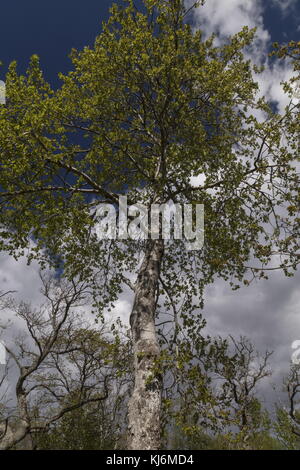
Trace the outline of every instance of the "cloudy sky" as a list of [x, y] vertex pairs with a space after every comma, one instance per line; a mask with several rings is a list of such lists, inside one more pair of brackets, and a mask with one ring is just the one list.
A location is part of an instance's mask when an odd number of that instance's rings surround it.
[[[57, 72], [67, 72], [70, 66], [68, 54], [72, 47], [81, 48], [87, 44], [92, 44], [95, 37], [101, 29], [101, 22], [107, 18], [111, 0], [88, 0], [84, 2], [76, 0], [53, 0], [49, 2], [40, 2], [40, 0], [28, 0], [24, 2], [5, 2], [1, 5], [0, 58], [4, 65], [0, 72], [0, 79], [4, 78], [6, 68], [10, 61], [17, 59], [20, 72], [25, 69], [31, 54], [38, 53], [46, 76], [53, 86], [58, 86]], [[300, 340], [300, 273], [293, 278], [286, 279], [281, 273], [274, 273], [268, 281], [262, 281], [234, 292], [223, 282], [217, 282], [207, 289], [206, 296], [205, 316], [208, 322], [207, 331], [214, 334], [229, 335], [246, 335], [251, 338], [259, 349], [274, 349], [272, 364], [275, 374], [273, 379], [277, 381], [281, 372], [288, 369], [292, 351], [291, 343], [296, 340]], [[279, 110], [283, 109], [287, 101], [281, 87], [280, 82], [289, 78], [291, 73], [287, 63], [283, 62], [270, 66], [267, 59], [273, 41], [285, 42], [300, 39], [300, 0], [207, 0], [206, 4], [197, 11], [194, 18], [194, 27], [200, 27], [208, 35], [214, 31], [221, 42], [226, 36], [236, 33], [245, 25], [258, 28], [255, 46], [251, 52], [251, 60], [266, 66], [265, 72], [258, 78], [261, 94], [277, 103]], [[0, 290], [17, 289], [17, 297], [36, 302], [39, 297], [39, 279], [36, 266], [27, 266], [24, 260], [17, 262], [6, 255], [0, 255]], [[123, 298], [117, 306], [117, 313], [130, 312], [130, 299]]]

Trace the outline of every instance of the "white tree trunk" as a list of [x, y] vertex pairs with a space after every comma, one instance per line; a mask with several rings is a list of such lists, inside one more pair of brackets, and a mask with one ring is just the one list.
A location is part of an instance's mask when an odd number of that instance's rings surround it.
[[12, 448], [25, 438], [28, 432], [29, 427], [26, 422], [20, 421], [17, 425], [16, 429], [12, 430], [10, 426], [6, 426], [5, 424], [0, 424], [0, 450], [8, 450]]
[[133, 393], [129, 401], [128, 416], [128, 450], [157, 450], [160, 446], [160, 437], [161, 431], [160, 427], [161, 395], [162, 381], [159, 373], [153, 375], [153, 368], [160, 353], [160, 350], [155, 328], [155, 316], [157, 291], [161, 264], [164, 248], [164, 240], [154, 240], [149, 242], [142, 265], [140, 269], [135, 287], [135, 298], [130, 320], [133, 342], [135, 383]]
[[22, 386], [23, 379], [21, 377], [18, 381], [16, 388], [18, 409], [19, 418], [16, 427], [16, 429], [12, 429], [9, 425], [4, 423], [0, 425], [0, 450], [8, 450], [16, 445], [26, 437], [28, 433], [30, 428], [26, 396]]

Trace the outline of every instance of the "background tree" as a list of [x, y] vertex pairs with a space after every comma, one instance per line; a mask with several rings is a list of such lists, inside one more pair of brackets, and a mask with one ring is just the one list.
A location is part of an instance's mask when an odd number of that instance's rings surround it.
[[[202, 326], [199, 322], [199, 330], [195, 329], [195, 323], [191, 321], [191, 328], [186, 330], [185, 338], [178, 337], [179, 352], [175, 360], [170, 359], [166, 366], [169, 375], [172, 370], [176, 377], [166, 389], [167, 395], [166, 399], [168, 431], [170, 439], [175, 429], [175, 434], [189, 449], [196, 448], [206, 448], [241, 449], [260, 449], [269, 444], [275, 446], [270, 434], [272, 429], [271, 418], [261, 402], [259, 386], [261, 381], [271, 375], [269, 360], [271, 353], [267, 351], [262, 355], [257, 352], [251, 342], [247, 338], [241, 337], [238, 341], [231, 336], [227, 339], [204, 337], [201, 333]], [[175, 368], [169, 366], [176, 361]]]
[[295, 450], [300, 450], [300, 414], [299, 410], [300, 384], [300, 368], [299, 364], [292, 364], [290, 370], [289, 374], [285, 380], [285, 389], [288, 399], [287, 404], [283, 405], [277, 405], [277, 421], [274, 426], [278, 438], [283, 444], [286, 449]]
[[[42, 277], [45, 302], [38, 310], [23, 302], [18, 304], [11, 300], [6, 303], [6, 307], [15, 311], [18, 318], [22, 320], [23, 333], [16, 337], [14, 346], [10, 347], [6, 344], [8, 359], [7, 367], [1, 381], [2, 393], [1, 402], [4, 406], [6, 398], [13, 402], [5, 405], [1, 413], [1, 422], [0, 449], [11, 449], [26, 438], [30, 438], [33, 447], [35, 434], [46, 431], [68, 413], [81, 409], [86, 405], [96, 404], [102, 401], [107, 405], [112, 400], [111, 393], [116, 398], [116, 383], [121, 398], [126, 390], [128, 395], [128, 381], [122, 372], [127, 371], [126, 348], [117, 337], [108, 336], [104, 326], [97, 329], [89, 323], [88, 319], [83, 319], [78, 309], [86, 305], [89, 294], [87, 284], [80, 282], [68, 282]], [[10, 372], [8, 365], [12, 366], [12, 361], [16, 368]], [[10, 392], [13, 386], [15, 395]], [[17, 378], [13, 378], [16, 372]], [[6, 386], [10, 381], [10, 387]], [[113, 380], [118, 377], [117, 382]]]
[[225, 412], [222, 412], [224, 431], [228, 430], [224, 437], [228, 440], [229, 446], [241, 449], [249, 449], [258, 448], [264, 442], [259, 442], [260, 439], [267, 438], [271, 427], [271, 423], [268, 412], [264, 409], [259, 397], [259, 387], [262, 380], [271, 375], [271, 370], [269, 364], [269, 359], [272, 353], [267, 351], [262, 355], [257, 352], [252, 344], [248, 339], [243, 337], [237, 341], [231, 336], [230, 341], [233, 346], [233, 351], [229, 345], [227, 354], [222, 361], [216, 364], [215, 371], [220, 383], [219, 399], [226, 404]]
[[[30, 258], [49, 259], [70, 277], [76, 274], [93, 282], [97, 310], [111, 307], [125, 285], [132, 289], [134, 300], [130, 320], [135, 361], [135, 384], [129, 406], [128, 449], [157, 449], [160, 445], [161, 374], [155, 368], [160, 352], [155, 323], [158, 300], [167, 286], [169, 301], [175, 305], [182, 302], [182, 315], [191, 316], [203, 303], [203, 287], [218, 276], [228, 281], [236, 289], [241, 281], [247, 284], [254, 278], [266, 277], [267, 270], [281, 268], [289, 276], [299, 263], [299, 220], [298, 216], [299, 178], [295, 164], [298, 134], [297, 109], [292, 102], [280, 116], [257, 94], [258, 86], [251, 75], [256, 69], [242, 54], [251, 45], [255, 32], [245, 28], [221, 46], [214, 46], [213, 37], [203, 41], [201, 31], [194, 32], [188, 22], [188, 13], [182, 0], [144, 0], [143, 12], [137, 10], [133, 1], [127, 0], [125, 7], [112, 6], [111, 16], [92, 48], [86, 47], [82, 52], [72, 51], [73, 71], [62, 77], [63, 85], [56, 92], [44, 81], [37, 57], [33, 56], [26, 76], [19, 76], [13, 63], [6, 78], [8, 104], [0, 108], [0, 151], [1, 159], [0, 188], [2, 248], [18, 256], [29, 246]], [[128, 195], [128, 201], [147, 205], [167, 203], [170, 199], [177, 203], [202, 203], [205, 207], [205, 245], [201, 251], [189, 251], [182, 240], [166, 243], [161, 239], [108, 241], [98, 240], [92, 229], [97, 222], [96, 207], [102, 201], [117, 205], [119, 193]], [[190, 176], [206, 175], [205, 182], [197, 187], [190, 185]]]
[[126, 427], [127, 401], [128, 393], [125, 393], [115, 377], [115, 382], [116, 388], [112, 390], [109, 397], [104, 401], [90, 404], [75, 410], [65, 415], [58, 421], [53, 424], [46, 432], [37, 434], [35, 440], [38, 449], [59, 450], [113, 450], [121, 448], [126, 444]]

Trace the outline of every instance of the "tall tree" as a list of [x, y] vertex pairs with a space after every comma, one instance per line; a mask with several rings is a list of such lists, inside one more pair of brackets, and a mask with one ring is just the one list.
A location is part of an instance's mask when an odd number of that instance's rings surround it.
[[[234, 289], [242, 282], [247, 284], [255, 277], [267, 277], [267, 270], [281, 268], [289, 276], [299, 261], [299, 220], [297, 216], [299, 197], [299, 178], [294, 164], [299, 126], [296, 107], [291, 103], [281, 117], [257, 93], [258, 87], [253, 78], [253, 70], [258, 71], [242, 54], [251, 44], [256, 31], [245, 28], [222, 45], [216, 47], [213, 36], [204, 40], [200, 31], [193, 31], [188, 16], [199, 2], [186, 9], [182, 0], [144, 0], [143, 9], [139, 12], [132, 0], [127, 0], [125, 7], [112, 6], [110, 18], [92, 48], [86, 47], [82, 52], [72, 51], [73, 70], [62, 78], [62, 86], [55, 91], [45, 82], [36, 55], [32, 59], [26, 76], [18, 75], [15, 64], [11, 65], [6, 81], [7, 105], [0, 108], [0, 192], [1, 213], [0, 218], [2, 247], [17, 256], [29, 248], [29, 258], [50, 259], [70, 276], [77, 274], [94, 283], [96, 307], [109, 309], [125, 285], [132, 289], [134, 298], [130, 320], [135, 360], [135, 385], [129, 406], [128, 449], [158, 449], [160, 443], [161, 375], [156, 365], [161, 351], [154, 326], [160, 298], [177, 314], [178, 303], [184, 322], [202, 303], [203, 287], [217, 276], [229, 281]], [[162, 204], [170, 200], [176, 203], [205, 204], [205, 244], [201, 250], [187, 250], [183, 239], [168, 243], [161, 238], [108, 240], [99, 240], [92, 229], [97, 222], [96, 209], [101, 201], [117, 205], [119, 194], [127, 195], [129, 203]], [[190, 185], [190, 178], [201, 174], [206, 176], [204, 184]]]

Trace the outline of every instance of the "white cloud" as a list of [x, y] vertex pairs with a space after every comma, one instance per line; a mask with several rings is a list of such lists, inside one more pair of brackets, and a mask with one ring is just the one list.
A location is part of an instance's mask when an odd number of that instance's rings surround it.
[[[266, 3], [261, 0], [208, 0], [205, 4], [196, 9], [194, 15], [195, 27], [201, 29], [207, 37], [213, 33], [217, 33], [217, 43], [221, 43], [228, 37], [240, 31], [245, 26], [252, 28], [257, 27], [256, 37], [252, 46], [245, 54], [246, 58], [258, 65], [264, 65], [265, 71], [261, 74], [255, 75], [255, 78], [259, 85], [260, 89], [260, 95], [264, 96], [269, 100], [277, 103], [279, 112], [282, 112], [289, 101], [288, 96], [284, 93], [281, 82], [289, 79], [292, 75], [291, 67], [287, 61], [278, 61], [271, 63], [268, 56], [271, 45], [271, 36], [264, 24], [264, 19], [263, 14]], [[287, 0], [283, 2], [275, 0], [272, 2], [280, 5], [281, 9], [285, 11], [295, 3], [294, 0]], [[187, 2], [191, 5], [191, 0]]]
[[0, 254], [0, 291], [6, 292], [10, 290], [16, 292], [14, 295], [17, 300], [29, 301], [35, 303], [40, 301], [42, 297], [40, 292], [41, 282], [38, 272], [40, 271], [37, 263], [33, 262], [28, 266], [25, 256], [21, 258], [17, 261], [12, 257], [6, 254]]
[[[230, 36], [239, 32], [243, 26], [247, 26], [250, 28], [258, 27], [257, 35], [260, 41], [264, 42], [269, 40], [270, 36], [268, 31], [264, 28], [263, 21], [263, 6], [261, 1], [257, 0], [207, 0], [207, 2], [202, 6], [195, 10], [196, 19], [202, 30], [208, 35], [213, 32], [222, 37]], [[189, 0], [188, 4], [192, 2]]]

